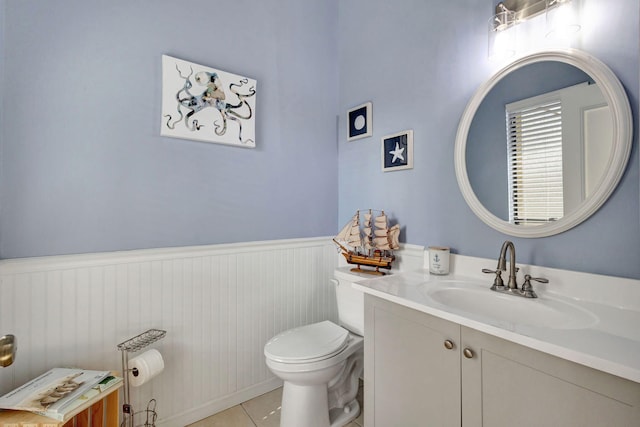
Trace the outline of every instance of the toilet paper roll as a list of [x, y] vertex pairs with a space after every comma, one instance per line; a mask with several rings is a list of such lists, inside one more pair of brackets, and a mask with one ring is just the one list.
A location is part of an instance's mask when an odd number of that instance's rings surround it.
[[[131, 386], [136, 387], [140, 386], [146, 383], [163, 371], [164, 367], [164, 362], [162, 356], [159, 351], [155, 349], [151, 349], [134, 358], [129, 361], [129, 382]], [[133, 374], [137, 371], [137, 375]]]

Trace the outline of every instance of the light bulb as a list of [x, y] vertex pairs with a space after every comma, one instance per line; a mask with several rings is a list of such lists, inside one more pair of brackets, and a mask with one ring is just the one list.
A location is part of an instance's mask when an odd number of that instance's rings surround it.
[[547, 0], [546, 19], [546, 26], [547, 30], [546, 37], [558, 40], [567, 40], [571, 38], [581, 29], [573, 3], [569, 0], [559, 2], [559, 0]]

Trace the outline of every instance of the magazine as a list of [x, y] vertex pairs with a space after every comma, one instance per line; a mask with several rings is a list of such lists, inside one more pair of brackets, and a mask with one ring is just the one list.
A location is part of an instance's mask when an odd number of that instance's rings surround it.
[[81, 395], [74, 400], [65, 405], [56, 412], [47, 411], [43, 412], [39, 411], [35, 411], [35, 413], [48, 417], [53, 418], [59, 421], [64, 421], [68, 414], [72, 413], [77, 408], [86, 403], [91, 399], [101, 393], [122, 382], [124, 378], [111, 376], [108, 376]]
[[0, 408], [7, 409], [28, 411], [55, 418], [59, 415], [63, 417], [67, 411], [66, 407], [110, 375], [110, 371], [99, 371], [64, 368], [54, 368], [3, 396], [0, 399]]

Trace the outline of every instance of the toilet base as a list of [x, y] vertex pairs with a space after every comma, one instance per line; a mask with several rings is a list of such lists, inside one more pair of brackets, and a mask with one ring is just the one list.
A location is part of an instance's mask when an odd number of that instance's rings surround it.
[[300, 420], [305, 420], [305, 427], [342, 427], [348, 424], [360, 415], [360, 411], [359, 402], [355, 399], [342, 408], [335, 408], [330, 411], [328, 409], [328, 403], [326, 385], [310, 386], [298, 386], [291, 383], [285, 382], [283, 388], [283, 402], [286, 398], [288, 404], [282, 406], [280, 417], [280, 427], [300, 427]]
[[282, 405], [280, 427], [300, 427], [300, 420], [305, 420], [306, 427], [330, 427], [329, 419], [328, 402], [326, 383], [313, 386], [307, 385], [301, 386], [285, 381], [283, 388], [283, 392], [282, 401], [288, 404]]
[[348, 424], [359, 416], [360, 412], [360, 406], [357, 400], [355, 399], [350, 402], [343, 408], [335, 408], [331, 410], [329, 415], [330, 421], [330, 427], [342, 427]]

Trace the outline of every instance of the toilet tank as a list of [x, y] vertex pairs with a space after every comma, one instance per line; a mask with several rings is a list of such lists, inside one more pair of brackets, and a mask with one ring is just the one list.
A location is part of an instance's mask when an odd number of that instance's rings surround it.
[[342, 267], [334, 270], [335, 286], [338, 312], [339, 324], [350, 331], [364, 337], [364, 293], [353, 288], [352, 283], [358, 281], [372, 278], [371, 275], [349, 272], [351, 267]]

